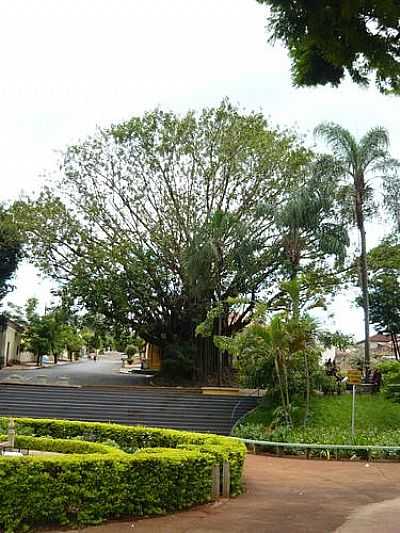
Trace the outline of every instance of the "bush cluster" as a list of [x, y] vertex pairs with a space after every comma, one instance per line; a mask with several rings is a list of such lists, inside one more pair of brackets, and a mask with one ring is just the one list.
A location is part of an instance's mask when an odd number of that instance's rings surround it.
[[[63, 440], [65, 439], [56, 439], [45, 437], [37, 437], [26, 435], [21, 435], [16, 437], [15, 445], [17, 449], [44, 451], [49, 452], [65, 454], [90, 454], [97, 453], [102, 454], [115, 453], [120, 451], [114, 447], [107, 445], [94, 442], [87, 442], [77, 439]], [[5, 434], [4, 436], [0, 436], [0, 440], [5, 441], [7, 438]]]
[[386, 397], [398, 403], [400, 402], [400, 363], [397, 361], [383, 361], [376, 366], [381, 373], [383, 382], [383, 391]]
[[[16, 419], [17, 447], [57, 452], [61, 455], [24, 456], [20, 457], [0, 457], [0, 531], [7, 533], [28, 531], [35, 527], [48, 524], [67, 525], [97, 524], [106, 519], [125, 517], [154, 515], [171, 512], [211, 500], [212, 465], [228, 459], [231, 469], [231, 494], [235, 495], [241, 492], [241, 477], [245, 451], [245, 446], [235, 439], [220, 436], [125, 425], [68, 421], [33, 419]], [[3, 434], [7, 423], [6, 419], [0, 419]]]
[[132, 344], [128, 344], [126, 347], [125, 352], [128, 358], [128, 362], [132, 362], [137, 352], [138, 351], [136, 346]]

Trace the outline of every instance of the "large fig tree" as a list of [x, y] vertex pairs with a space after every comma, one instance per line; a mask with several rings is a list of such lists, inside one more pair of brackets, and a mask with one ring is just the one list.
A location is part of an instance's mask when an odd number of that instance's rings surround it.
[[227, 312], [215, 322], [215, 334], [229, 335], [246, 324], [258, 294], [266, 288], [273, 292], [279, 277], [279, 256], [276, 245], [276, 212], [287, 200], [288, 191], [295, 190], [311, 163], [313, 155], [300, 144], [293, 134], [271, 128], [261, 114], [241, 112], [225, 101], [219, 107], [179, 116], [158, 110], [106, 129], [101, 129], [83, 142], [68, 148], [62, 161], [61, 174], [35, 199], [21, 205], [20, 221], [29, 239], [36, 264], [61, 284], [65, 293], [88, 309], [103, 315], [112, 323], [123, 325], [161, 348], [164, 368], [205, 380], [218, 372], [221, 377], [229, 367], [229, 356], [219, 354], [210, 339], [196, 337], [195, 330], [210, 308], [231, 297], [246, 296], [250, 302], [234, 317]]

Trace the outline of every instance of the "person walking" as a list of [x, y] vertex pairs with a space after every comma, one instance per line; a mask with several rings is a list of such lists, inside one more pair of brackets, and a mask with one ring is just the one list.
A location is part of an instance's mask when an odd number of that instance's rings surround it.
[[371, 382], [373, 386], [372, 388], [372, 392], [375, 393], [379, 392], [380, 388], [381, 388], [382, 376], [379, 370], [378, 369], [374, 369], [371, 379]]

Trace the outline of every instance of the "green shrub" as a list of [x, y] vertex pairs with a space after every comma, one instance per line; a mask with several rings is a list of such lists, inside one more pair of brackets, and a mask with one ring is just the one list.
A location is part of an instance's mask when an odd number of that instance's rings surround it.
[[16, 435], [15, 447], [21, 449], [55, 452], [65, 454], [88, 454], [99, 453], [101, 454], [116, 453], [120, 450], [105, 444], [91, 442], [86, 442], [81, 440], [73, 439], [66, 440], [62, 439], [56, 439], [45, 437], [37, 437], [22, 435]]
[[256, 440], [270, 440], [270, 434], [267, 433], [267, 429], [263, 424], [257, 423], [246, 423], [246, 422], [237, 425], [234, 430], [234, 435], [239, 438], [242, 438]]
[[[400, 364], [398, 361], [392, 360], [389, 360], [381, 362], [380, 363], [376, 365], [376, 367], [381, 373], [384, 378], [388, 375], [390, 374], [397, 375], [400, 377]], [[400, 378], [398, 382], [400, 383]]]
[[397, 361], [385, 361], [378, 364], [377, 368], [380, 372], [382, 376], [383, 391], [387, 398], [389, 398], [397, 402], [400, 402], [400, 363]]
[[[209, 501], [211, 493], [211, 477], [212, 465], [218, 462], [229, 461], [231, 469], [231, 494], [238, 494], [241, 490], [241, 478], [245, 448], [237, 439], [212, 435], [114, 424], [32, 419], [16, 419], [17, 435], [17, 447], [60, 452], [64, 455], [51, 455], [12, 457], [0, 457], [0, 531], [7, 533], [27, 531], [33, 527], [50, 524], [67, 525], [97, 524], [106, 519], [133, 516], [143, 516], [167, 513]], [[1, 426], [5, 428], [7, 420], [0, 418]], [[114, 446], [103, 444], [112, 441]]]
[[314, 377], [314, 383], [317, 390], [319, 390], [325, 394], [333, 394], [337, 392], [344, 392], [346, 386], [342, 383], [337, 381], [335, 377], [326, 374], [325, 370], [319, 370]]
[[242, 487], [241, 481], [244, 459], [245, 455], [243, 447], [234, 447], [227, 445], [205, 443], [207, 444], [186, 444], [178, 445], [178, 448], [181, 448], [200, 451], [202, 453], [210, 454], [214, 460], [218, 462], [221, 468], [226, 460], [230, 463], [230, 472], [231, 482], [230, 487], [231, 495], [235, 496], [241, 493]]
[[126, 347], [125, 352], [128, 358], [128, 362], [130, 363], [132, 362], [134, 357], [137, 352], [138, 351], [136, 346], [133, 344], [128, 344]]

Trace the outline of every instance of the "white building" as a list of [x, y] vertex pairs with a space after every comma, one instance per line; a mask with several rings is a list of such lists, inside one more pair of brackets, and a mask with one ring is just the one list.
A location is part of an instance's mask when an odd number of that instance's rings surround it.
[[0, 368], [6, 367], [19, 360], [20, 352], [21, 334], [22, 336], [23, 327], [11, 320], [3, 316], [0, 316]]

